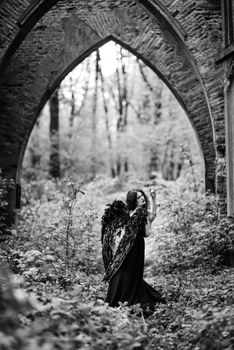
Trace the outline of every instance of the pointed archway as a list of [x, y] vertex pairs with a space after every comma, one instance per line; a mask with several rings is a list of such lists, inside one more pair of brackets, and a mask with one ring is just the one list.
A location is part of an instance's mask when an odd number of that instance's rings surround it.
[[[159, 2], [154, 4], [150, 1], [132, 1], [120, 0], [113, 5], [110, 1], [95, 2], [92, 7], [85, 1], [72, 0], [69, 4], [61, 4], [54, 1], [37, 1], [24, 12], [18, 21], [21, 30], [12, 34], [12, 40], [3, 52], [1, 67], [3, 72], [0, 88], [1, 108], [0, 135], [1, 149], [0, 166], [6, 175], [15, 178], [19, 183], [21, 165], [28, 138], [41, 109], [63, 77], [93, 51], [109, 40], [113, 40], [120, 44], [145, 62], [149, 67], [155, 71], [171, 90], [184, 109], [194, 128], [204, 157], [206, 188], [214, 192], [217, 188], [216, 183], [216, 167], [217, 155], [222, 158], [223, 154], [217, 154], [217, 139], [221, 144], [224, 130], [220, 128], [223, 109], [222, 85], [210, 80], [209, 73], [214, 76], [218, 74], [212, 54], [220, 47], [219, 32], [213, 30], [210, 22], [201, 17], [195, 21], [194, 27], [190, 28], [187, 18], [183, 17], [183, 28], [172, 14], [169, 0], [168, 7]], [[198, 41], [198, 35], [204, 34], [207, 30], [214, 37], [208, 49], [204, 46], [207, 38]], [[190, 7], [191, 13], [196, 14], [197, 7]], [[180, 8], [181, 14], [184, 9]]]

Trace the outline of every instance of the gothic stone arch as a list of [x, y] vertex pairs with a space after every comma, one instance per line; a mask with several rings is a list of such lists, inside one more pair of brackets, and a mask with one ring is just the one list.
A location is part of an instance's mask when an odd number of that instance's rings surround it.
[[[172, 0], [157, 1], [153, 0], [70, 0], [70, 2], [50, 0], [26, 1], [10, 0], [0, 3], [0, 44], [2, 48], [0, 66], [1, 77], [0, 86], [0, 166], [6, 176], [15, 178], [16, 182], [20, 182], [20, 171], [22, 159], [28, 138], [41, 108], [64, 76], [95, 49], [109, 40], [115, 40], [141, 58], [159, 75], [173, 92], [184, 109], [193, 126], [204, 157], [206, 188], [218, 193], [220, 206], [225, 209], [226, 192], [225, 187], [225, 167], [221, 168], [225, 159], [225, 135], [224, 118], [223, 73], [222, 66], [216, 64], [217, 55], [222, 45], [221, 12], [219, 1], [207, 0], [192, 1]], [[10, 200], [12, 209], [15, 205], [14, 192]]]

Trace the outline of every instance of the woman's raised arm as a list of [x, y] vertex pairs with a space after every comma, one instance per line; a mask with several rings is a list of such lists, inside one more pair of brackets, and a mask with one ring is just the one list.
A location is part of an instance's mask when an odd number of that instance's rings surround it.
[[156, 210], [156, 189], [152, 190], [151, 189], [150, 193], [152, 200], [152, 211], [149, 213], [147, 223], [145, 229], [145, 233], [147, 237], [151, 234], [151, 225], [152, 223], [155, 219], [157, 215]]

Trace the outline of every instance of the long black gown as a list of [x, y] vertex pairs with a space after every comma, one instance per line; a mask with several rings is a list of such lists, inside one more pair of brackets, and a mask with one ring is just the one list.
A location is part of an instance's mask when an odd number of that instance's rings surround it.
[[120, 267], [110, 280], [106, 300], [110, 306], [119, 306], [118, 301], [124, 302], [127, 301], [129, 305], [139, 304], [144, 309], [148, 309], [153, 310], [156, 303], [161, 302], [165, 302], [165, 300], [159, 292], [158, 292], [152, 287], [143, 279], [145, 252], [144, 232], [139, 231], [131, 248]]

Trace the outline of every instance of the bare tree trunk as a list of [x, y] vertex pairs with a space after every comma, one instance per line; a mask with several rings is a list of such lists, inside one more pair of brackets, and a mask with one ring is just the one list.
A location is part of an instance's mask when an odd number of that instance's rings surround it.
[[69, 128], [70, 130], [69, 135], [71, 138], [73, 126], [74, 125], [75, 111], [76, 106], [75, 99], [74, 88], [72, 80], [72, 78], [70, 78], [70, 84], [71, 98], [71, 102], [70, 100], [71, 106], [71, 110], [69, 120]]
[[56, 90], [52, 96], [49, 101], [50, 109], [50, 140], [51, 148], [50, 152], [49, 169], [49, 175], [55, 178], [60, 178], [60, 160], [59, 139], [59, 104], [58, 93], [58, 89], [56, 89]]
[[[116, 72], [118, 91], [118, 111], [117, 130], [117, 135], [118, 143], [121, 143], [121, 134], [124, 130], [123, 115], [123, 108], [122, 93], [121, 89], [119, 71], [117, 66], [116, 71]], [[116, 166], [116, 172], [117, 176], [120, 176], [122, 167], [122, 155], [120, 154], [117, 155]], [[122, 147], [119, 149], [122, 150]]]
[[[140, 73], [143, 80], [147, 88], [150, 95], [152, 95], [154, 101], [153, 108], [153, 124], [155, 125], [159, 124], [161, 120], [162, 110], [162, 83], [158, 86], [154, 87], [150, 82], [146, 73], [144, 69], [144, 64], [137, 58], [136, 62], [137, 61]], [[154, 178], [156, 176], [156, 172], [160, 170], [161, 165], [160, 158], [159, 154], [161, 150], [156, 145], [150, 149], [151, 152], [149, 166], [149, 176], [150, 178]], [[143, 102], [145, 102], [145, 107], [144, 105], [142, 109], [147, 108], [147, 99]], [[150, 116], [149, 121], [151, 118]], [[145, 96], [148, 97], [148, 95]]]
[[95, 88], [93, 98], [92, 118], [92, 129], [91, 158], [91, 172], [93, 179], [96, 175], [96, 161], [97, 163], [96, 156], [97, 134], [97, 106], [98, 92], [98, 88], [99, 68], [99, 63], [100, 57], [99, 50], [96, 51], [95, 70]]
[[[124, 128], [123, 132], [127, 133], [126, 132], [127, 126], [128, 108], [129, 107], [128, 96], [127, 77], [124, 61], [123, 58], [123, 50], [121, 46], [120, 51], [121, 63], [123, 82], [123, 95], [122, 100], [124, 105], [123, 106], [123, 114], [124, 124]], [[124, 170], [124, 174], [128, 172], [129, 165], [128, 167], [128, 157], [126, 153], [125, 153], [123, 161]]]
[[149, 177], [150, 179], [154, 179], [156, 177], [156, 173], [161, 170], [160, 167], [161, 163], [160, 158], [160, 149], [162, 148], [157, 145], [153, 145], [150, 150], [150, 155], [149, 172]]
[[103, 101], [103, 104], [105, 116], [106, 135], [107, 135], [108, 146], [110, 153], [110, 164], [111, 174], [114, 179], [116, 175], [116, 171], [114, 167], [113, 158], [113, 148], [112, 144], [111, 133], [109, 125], [108, 112], [109, 114], [107, 102], [105, 96], [105, 86], [104, 79], [101, 66], [101, 59], [99, 56], [99, 71], [101, 82], [101, 89]]
[[166, 145], [162, 167], [162, 175], [165, 180], [170, 180], [168, 181], [176, 180], [180, 175], [180, 174], [182, 167], [182, 159], [179, 151], [176, 147], [176, 145], [173, 139], [169, 139], [166, 144]]
[[[120, 62], [121, 66], [119, 71], [118, 65], [116, 69], [116, 73], [118, 92], [118, 110], [117, 131], [118, 137], [120, 142], [122, 142], [124, 138], [126, 132], [127, 126], [128, 108], [129, 104], [128, 100], [127, 77], [125, 66], [123, 59], [123, 52], [121, 46], [120, 51]], [[117, 156], [116, 172], [119, 177], [123, 173], [128, 172], [128, 161], [125, 149], [122, 149], [124, 155], [120, 154]]]
[[149, 90], [149, 91], [153, 93], [154, 90], [152, 85], [150, 83], [147, 77], [147, 76], [144, 71], [144, 64], [137, 58], [136, 60], [138, 64], [139, 68], [142, 78]]
[[75, 114], [78, 116], [79, 116], [85, 104], [86, 99], [89, 89], [90, 76], [91, 72], [90, 65], [90, 61], [88, 58], [87, 62], [86, 69], [87, 74], [85, 82], [85, 85], [83, 89], [84, 91], [82, 98], [82, 100], [79, 108], [77, 109]]
[[160, 123], [162, 114], [162, 86], [159, 86], [155, 92], [154, 105], [154, 123], [155, 125], [159, 123]]
[[81, 101], [79, 108], [78, 109], [76, 105], [75, 92], [78, 82], [77, 78], [74, 82], [71, 77], [70, 80], [70, 84], [69, 88], [71, 93], [71, 98], [69, 102], [71, 106], [71, 110], [69, 118], [69, 130], [70, 128], [69, 135], [71, 138], [73, 130], [74, 123], [74, 119], [79, 116], [85, 104], [87, 95], [88, 93], [90, 77], [90, 61], [88, 58], [87, 63], [85, 69], [87, 73], [85, 78], [85, 82], [84, 86], [82, 86], [83, 91], [84, 91], [82, 96]]

